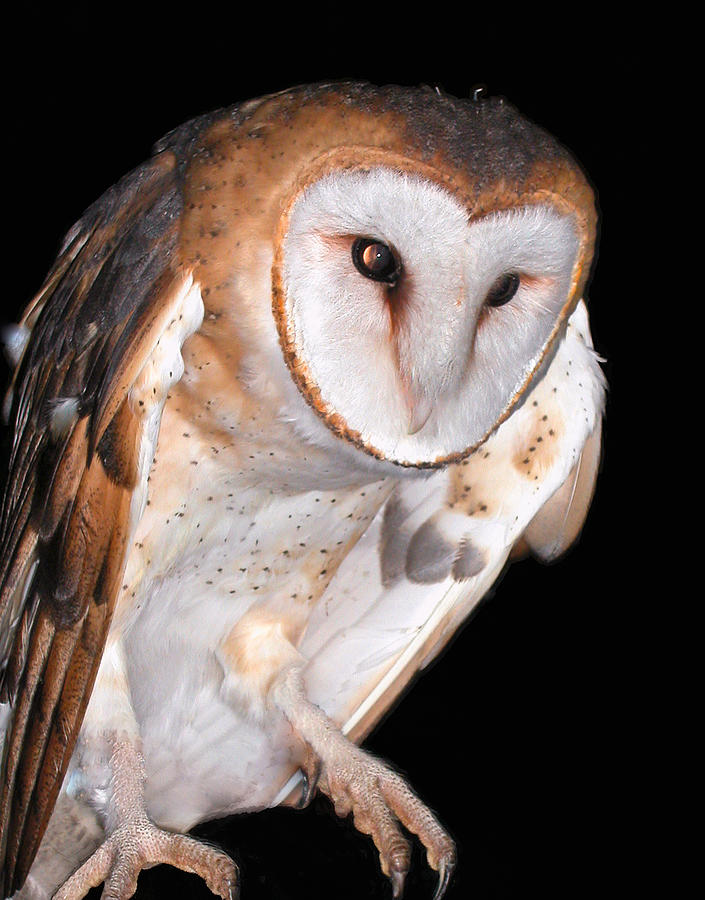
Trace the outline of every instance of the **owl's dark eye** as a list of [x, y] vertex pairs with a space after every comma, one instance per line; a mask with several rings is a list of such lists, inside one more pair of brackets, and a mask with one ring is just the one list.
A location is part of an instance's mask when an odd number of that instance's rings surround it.
[[516, 293], [520, 284], [520, 276], [514, 272], [510, 272], [502, 275], [496, 279], [489, 291], [486, 298], [486, 303], [488, 306], [497, 307], [504, 305], [512, 299]]
[[394, 252], [388, 245], [370, 238], [357, 238], [354, 242], [352, 248], [352, 259], [355, 266], [362, 275], [373, 280], [394, 285], [399, 277], [401, 266]]

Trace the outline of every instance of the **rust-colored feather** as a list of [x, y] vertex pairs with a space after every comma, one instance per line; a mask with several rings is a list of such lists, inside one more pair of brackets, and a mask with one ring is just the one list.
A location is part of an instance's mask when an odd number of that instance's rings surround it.
[[63, 681], [61, 694], [55, 706], [41, 766], [35, 774], [32, 800], [29, 804], [19, 845], [14, 879], [19, 884], [23, 883], [28, 873], [60, 790], [63, 774], [70, 759], [95, 678], [109, 628], [111, 611], [106, 604], [99, 605], [92, 603], [72, 645], [72, 655]]
[[[52, 643], [43, 648], [41, 678], [33, 678], [34, 691], [26, 707], [26, 723], [23, 728], [22, 745], [15, 757], [17, 761], [12, 799], [9, 812], [7, 856], [9, 860], [16, 858], [22, 839], [25, 818], [30, 807], [37, 774], [44, 760], [48, 731], [47, 725], [50, 720], [59, 697], [75, 640], [75, 631], [54, 631]], [[9, 867], [8, 876], [12, 877], [12, 871]]]
[[[8, 891], [8, 870], [14, 857], [13, 850], [14, 836], [9, 828], [17, 807], [28, 800], [25, 786], [25, 796], [16, 798], [17, 775], [20, 768], [23, 751], [23, 742], [27, 729], [34, 696], [41, 682], [55, 632], [55, 628], [47, 611], [40, 611], [30, 635], [21, 672], [21, 684], [14, 707], [12, 727], [9, 731], [5, 752], [2, 792], [0, 806], [0, 833], [5, 836], [2, 850], [6, 865], [3, 870], [6, 882], [4, 887]], [[18, 661], [15, 657], [12, 661], [14, 669], [18, 669]], [[14, 650], [22, 649], [15, 643]], [[19, 682], [19, 678], [15, 675], [15, 681]], [[28, 754], [33, 751], [28, 747]]]
[[10, 720], [0, 763], [2, 807], [0, 814], [0, 895], [10, 895], [23, 884], [45, 830], [73, 750], [103, 651], [123, 569], [131, 521], [131, 496], [139, 481], [138, 459], [144, 420], [132, 413], [126, 396], [172, 314], [173, 286], [183, 281], [176, 250], [182, 197], [172, 155], [166, 151], [128, 176], [89, 209], [64, 243], [64, 249], [22, 320], [32, 335], [12, 380], [10, 418], [14, 432], [0, 525], [0, 697], [11, 704]]
[[85, 467], [87, 431], [87, 417], [84, 417], [72, 430], [64, 449], [63, 454], [58, 458], [57, 463], [50, 475], [50, 488], [45, 495], [40, 536], [42, 540], [47, 541], [52, 537], [66, 513], [67, 506], [75, 496]]

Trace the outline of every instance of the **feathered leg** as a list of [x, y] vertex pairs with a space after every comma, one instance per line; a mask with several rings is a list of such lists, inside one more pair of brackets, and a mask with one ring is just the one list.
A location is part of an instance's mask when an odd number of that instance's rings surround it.
[[233, 900], [237, 892], [237, 867], [225, 853], [188, 836], [163, 830], [149, 819], [144, 800], [145, 771], [138, 728], [132, 709], [120, 644], [113, 643], [106, 649], [81, 734], [75, 769], [76, 792], [95, 810], [104, 827], [105, 840], [91, 856], [67, 879], [54, 896], [56, 900], [80, 900], [94, 887], [104, 882], [103, 900], [127, 900], [136, 890], [139, 872], [154, 865], [165, 863], [201, 876], [212, 892], [225, 900]]

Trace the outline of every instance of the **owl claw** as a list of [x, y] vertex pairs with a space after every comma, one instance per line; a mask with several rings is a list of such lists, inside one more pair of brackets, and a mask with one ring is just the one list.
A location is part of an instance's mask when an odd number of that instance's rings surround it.
[[450, 882], [455, 865], [455, 860], [453, 856], [440, 861], [438, 872], [438, 883], [432, 900], [441, 900], [445, 893]]
[[317, 778], [316, 781], [309, 780], [308, 774], [304, 773], [304, 780], [302, 794], [296, 808], [303, 809], [309, 806], [317, 789]]
[[399, 900], [403, 896], [406, 872], [396, 871], [396, 870], [391, 873], [390, 878], [393, 890], [393, 900]]
[[317, 790], [322, 768], [320, 760], [308, 747], [305, 760], [301, 768], [304, 779], [304, 785], [301, 797], [298, 804], [298, 808], [302, 809], [307, 807], [311, 802]]

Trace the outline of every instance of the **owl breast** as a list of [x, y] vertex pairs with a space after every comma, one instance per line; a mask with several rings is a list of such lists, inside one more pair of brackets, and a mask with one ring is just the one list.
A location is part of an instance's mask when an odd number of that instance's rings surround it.
[[[290, 424], [283, 425], [264, 405], [254, 403], [248, 390], [218, 395], [217, 358], [209, 352], [209, 367], [197, 367], [204, 339], [198, 337], [188, 350], [185, 377], [172, 389], [163, 414], [159, 440], [150, 470], [148, 499], [131, 548], [112, 627], [123, 631], [130, 691], [146, 754], [148, 807], [155, 819], [169, 828], [188, 829], [199, 821], [239, 809], [266, 807], [291, 772], [298, 751], [280, 719], [266, 722], [261, 695], [253, 690], [233, 691], [218, 655], [246, 617], [274, 617], [291, 643], [298, 646], [309, 618], [339, 566], [353, 548], [391, 492], [394, 481], [378, 472], [372, 477], [364, 454], [358, 470], [312, 444], [303, 450], [291, 441]], [[194, 409], [194, 395], [205, 392], [214, 401]]]

